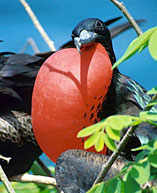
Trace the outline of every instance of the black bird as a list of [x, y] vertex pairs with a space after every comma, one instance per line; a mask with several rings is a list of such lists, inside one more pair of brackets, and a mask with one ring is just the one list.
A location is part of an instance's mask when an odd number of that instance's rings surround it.
[[[31, 118], [31, 102], [32, 92], [36, 76], [39, 69], [42, 64], [49, 55], [53, 54], [53, 52], [41, 53], [35, 56], [33, 56], [26, 54], [17, 54], [10, 52], [1, 52], [0, 55], [0, 104], [1, 108], [0, 113], [0, 155], [12, 158], [8, 164], [5, 160], [0, 158], [0, 163], [8, 177], [14, 176], [28, 171], [32, 164], [35, 159], [37, 159], [42, 152], [37, 144], [32, 131]], [[120, 26], [119, 30], [126, 30], [131, 26], [127, 23], [122, 26]], [[61, 49], [74, 46], [74, 44], [66, 43], [66, 45], [62, 46]], [[107, 21], [109, 25], [110, 24], [119, 19], [119, 18]], [[116, 33], [117, 36], [119, 34], [115, 32], [116, 31], [111, 29], [112, 33]]]
[[7, 176], [10, 177], [23, 173], [29, 170], [32, 165], [34, 160], [40, 156], [42, 152], [37, 144], [32, 131], [31, 116], [30, 117], [31, 107], [31, 98], [33, 87], [35, 81], [36, 75], [44, 59], [36, 56], [32, 56], [25, 54], [1, 53], [0, 56], [0, 104], [1, 108], [0, 113], [0, 155], [11, 158], [8, 164], [7, 161], [0, 158], [0, 164], [3, 168]]
[[[97, 176], [101, 170], [102, 165], [106, 163], [109, 157], [102, 154], [97, 154], [93, 152], [89, 152], [81, 150], [75, 150], [69, 150], [62, 153], [59, 157], [56, 163], [55, 172], [56, 179], [58, 186], [59, 189], [64, 191], [64, 193], [84, 193], [88, 191], [92, 186], [97, 177]], [[118, 158], [114, 163], [108, 173], [104, 180], [106, 180], [112, 177], [113, 177], [120, 172], [120, 171], [124, 166], [127, 162], [127, 160], [121, 157], [118, 157]]]
[[[83, 193], [87, 191], [91, 186], [94, 182], [96, 176], [102, 165], [102, 160], [107, 160], [104, 156], [97, 154], [89, 153], [76, 150], [71, 151], [63, 153], [57, 160], [56, 169], [56, 177], [57, 183], [61, 190], [65, 193]], [[102, 120], [111, 115], [119, 114], [132, 115], [137, 115], [144, 109], [151, 99], [151, 97], [147, 95], [146, 90], [139, 84], [135, 81], [128, 77], [120, 73], [118, 69], [116, 68], [113, 73], [112, 81], [109, 90], [105, 99], [103, 102], [101, 109], [98, 113], [99, 118]], [[96, 18], [88, 18], [79, 23], [74, 29], [72, 33], [73, 42], [80, 53], [82, 48], [94, 45], [96, 43], [101, 43], [106, 50], [109, 56], [112, 63], [113, 64], [116, 60], [112, 45], [111, 36], [109, 29], [107, 27], [106, 23]], [[154, 130], [156, 129], [148, 124], [144, 123], [144, 124], [137, 129], [136, 135], [133, 135], [127, 145], [123, 153], [122, 153], [127, 159], [132, 160], [133, 158], [132, 152], [129, 150], [140, 145], [140, 137], [144, 135], [149, 138], [148, 133], [150, 128]], [[146, 133], [141, 132], [142, 128]], [[157, 113], [157, 109], [155, 109]], [[157, 137], [157, 131], [156, 134]]]

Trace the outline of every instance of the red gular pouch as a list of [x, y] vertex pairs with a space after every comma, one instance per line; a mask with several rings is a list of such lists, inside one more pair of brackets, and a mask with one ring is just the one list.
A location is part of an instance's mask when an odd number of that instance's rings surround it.
[[112, 77], [112, 65], [109, 57], [104, 47], [100, 43], [95, 43], [91, 46], [83, 47], [80, 53], [74, 48], [63, 49], [50, 56], [43, 64], [37, 76], [35, 83], [32, 100], [32, 118], [33, 130], [37, 141], [43, 151], [51, 160], [55, 162], [59, 155], [63, 152], [69, 149], [83, 149], [84, 144], [84, 140], [76, 137], [78, 132], [82, 129], [99, 121], [98, 114], [102, 107], [102, 103], [108, 91]]

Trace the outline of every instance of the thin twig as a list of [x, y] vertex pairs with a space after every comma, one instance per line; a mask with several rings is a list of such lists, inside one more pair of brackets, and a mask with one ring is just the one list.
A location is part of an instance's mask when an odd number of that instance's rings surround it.
[[0, 178], [4, 185], [8, 193], [15, 193], [15, 192], [11, 184], [8, 179], [1, 166], [0, 164]]
[[31, 37], [27, 39], [27, 41], [21, 50], [20, 53], [24, 53], [28, 46], [31, 46], [35, 54], [40, 53], [40, 51], [35, 41], [32, 37]]
[[126, 8], [123, 4], [124, 3], [117, 1], [119, 0], [109, 0], [116, 5], [122, 12], [128, 20], [129, 22], [130, 23], [131, 23], [137, 34], [137, 35], [141, 35], [142, 33], [141, 29], [140, 28], [134, 19], [130, 14]]
[[117, 150], [118, 151], [113, 152], [111, 156], [106, 163], [102, 166], [101, 170], [94, 183], [93, 186], [98, 183], [102, 181], [103, 181], [103, 180], [105, 177], [107, 173], [111, 167], [114, 162], [117, 158], [119, 154], [125, 147], [125, 146], [127, 143], [130, 137], [134, 131], [135, 129], [135, 127], [130, 127], [127, 131], [126, 133], [118, 145]]
[[0, 159], [7, 161], [8, 164], [12, 158], [10, 157], [6, 157], [0, 154]]
[[40, 23], [39, 22], [37, 18], [28, 4], [25, 0], [19, 0], [24, 7], [31, 19], [35, 26], [38, 30], [45, 41], [51, 50], [54, 51], [56, 50], [54, 44], [54, 42], [49, 38], [47, 34], [44, 30]]
[[18, 175], [10, 178], [9, 180], [15, 182], [31, 183], [41, 184], [50, 185], [54, 186], [57, 190], [57, 191], [61, 193], [65, 193], [62, 191], [60, 192], [58, 189], [57, 185], [56, 184], [56, 179], [52, 177], [42, 176], [38, 175], [34, 175], [25, 173], [25, 174]]
[[47, 175], [47, 176], [52, 177], [52, 176], [51, 172], [48, 168], [39, 157], [36, 161], [37, 161], [40, 166]]
[[21, 182], [27, 182], [31, 183], [42, 184], [56, 186], [56, 182], [55, 178], [51, 177], [37, 175], [27, 174], [28, 173], [20, 175], [19, 175], [12, 177], [9, 179], [10, 181]]

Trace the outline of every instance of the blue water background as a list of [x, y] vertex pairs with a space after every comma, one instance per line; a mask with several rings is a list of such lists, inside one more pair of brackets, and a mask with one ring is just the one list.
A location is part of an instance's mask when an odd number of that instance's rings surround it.
[[[81, 0], [77, 1], [71, 0], [64, 0], [60, 1], [56, 0], [26, 0], [30, 5], [44, 28], [50, 37], [54, 41], [56, 48], [57, 48], [71, 38], [70, 36], [73, 28], [80, 20], [90, 17], [97, 17], [103, 20], [105, 20], [122, 15], [122, 13], [108, 0], [101, 0], [97, 1], [93, 0]], [[26, 42], [28, 38], [32, 37], [41, 51], [48, 51], [49, 49], [37, 30], [32, 23], [32, 22], [21, 4], [18, 0], [0, 0], [0, 39], [4, 40], [4, 42], [0, 44], [0, 51], [9, 51], [20, 52]], [[149, 54], [147, 47], [142, 53], [133, 57], [124, 63], [120, 67], [120, 71], [125, 74], [137, 81], [147, 89], [149, 89], [157, 85], [157, 62], [154, 61]], [[144, 31], [151, 27], [157, 25], [157, 0], [123, 0], [123, 2], [129, 9], [130, 13], [137, 19], [146, 19], [146, 23], [141, 26], [142, 30]], [[136, 37], [136, 33], [132, 30], [130, 30], [117, 37], [113, 40], [113, 45], [117, 59], [123, 54], [127, 47], [130, 42]], [[31, 48], [29, 48], [25, 51], [32, 54], [33, 52]], [[119, 23], [125, 22], [126, 20], [124, 17]]]

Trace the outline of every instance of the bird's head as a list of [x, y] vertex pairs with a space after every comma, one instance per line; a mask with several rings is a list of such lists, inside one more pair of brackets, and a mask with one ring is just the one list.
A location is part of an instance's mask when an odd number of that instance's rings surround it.
[[108, 30], [107, 25], [109, 25], [119, 19], [121, 18], [119, 17], [114, 19], [113, 19], [106, 22], [101, 21], [100, 19], [94, 18], [89, 18], [82, 21], [76, 26], [72, 32], [72, 38], [76, 47], [79, 52], [81, 52], [81, 49], [87, 46], [91, 46], [95, 43], [101, 43], [105, 48], [108, 53], [112, 63], [116, 62], [115, 61], [115, 56], [113, 51], [110, 33], [109, 28]]

